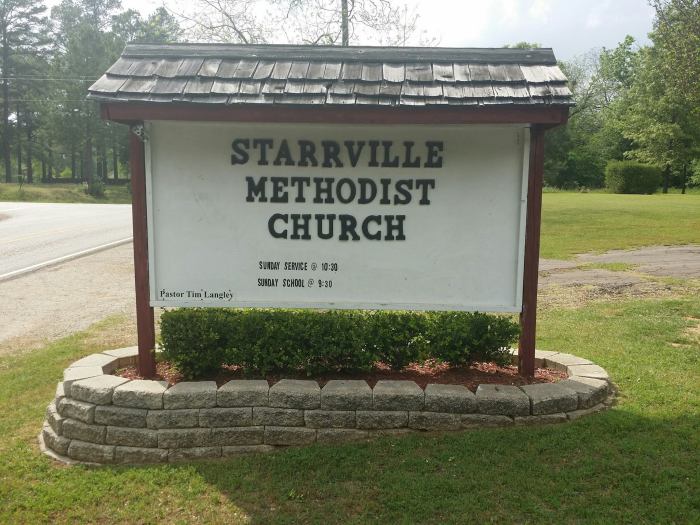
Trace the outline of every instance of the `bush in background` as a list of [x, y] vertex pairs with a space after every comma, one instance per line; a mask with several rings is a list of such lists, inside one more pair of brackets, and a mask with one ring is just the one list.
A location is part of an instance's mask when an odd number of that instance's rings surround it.
[[605, 182], [607, 187], [615, 193], [632, 194], [652, 194], [657, 190], [661, 182], [661, 172], [658, 167], [631, 161], [611, 161], [606, 165], [605, 176]]
[[413, 362], [421, 362], [431, 358], [459, 365], [486, 360], [505, 364], [508, 359], [508, 347], [518, 338], [519, 326], [509, 318], [479, 313], [453, 312], [393, 312], [227, 309], [183, 309], [165, 311], [161, 318], [161, 336], [164, 358], [172, 362], [187, 379], [211, 375], [223, 365], [240, 365], [249, 374], [288, 373], [314, 375], [337, 372], [367, 372], [380, 360], [398, 370]]

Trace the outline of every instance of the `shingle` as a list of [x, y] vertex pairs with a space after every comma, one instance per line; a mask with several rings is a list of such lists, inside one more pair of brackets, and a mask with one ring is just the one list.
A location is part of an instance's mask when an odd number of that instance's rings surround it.
[[304, 80], [288, 80], [285, 87], [284, 92], [294, 94], [304, 94]]
[[408, 81], [431, 82], [434, 80], [431, 64], [427, 63], [413, 63], [405, 65], [405, 77]]
[[288, 76], [289, 79], [305, 79], [309, 66], [309, 62], [293, 62], [290, 69]]
[[184, 89], [183, 93], [188, 94], [206, 94], [211, 93], [212, 88], [214, 80], [213, 78], [205, 79], [193, 78], [188, 81]]
[[467, 82], [471, 81], [470, 71], [469, 68], [469, 64], [463, 63], [454, 63], [453, 66], [455, 80], [462, 82]]
[[266, 81], [263, 86], [262, 91], [263, 94], [274, 94], [283, 93], [286, 85], [286, 80], [271, 80]]
[[204, 60], [200, 58], [184, 58], [181, 62], [176, 74], [178, 76], [184, 77], [195, 76], [203, 64]]
[[254, 73], [253, 74], [253, 79], [260, 80], [269, 78], [272, 72], [275, 65], [275, 61], [266, 61], [262, 60], [258, 62], [258, 63]]
[[273, 79], [286, 80], [292, 65], [291, 62], [282, 61], [278, 61], [275, 65], [270, 76]]
[[117, 75], [128, 75], [131, 68], [138, 60], [135, 59], [120, 57], [107, 71], [108, 74]]
[[145, 77], [152, 76], [157, 68], [159, 64], [159, 60], [145, 60], [140, 62], [133, 64], [129, 71], [129, 76]]
[[303, 88], [303, 92], [306, 94], [325, 94], [327, 91], [327, 82], [320, 80], [322, 81], [305, 80]]
[[157, 78], [155, 84], [151, 90], [151, 94], [181, 94], [183, 91], [187, 82], [187, 79], [179, 78]]
[[352, 94], [354, 91], [354, 82], [335, 81], [330, 88], [330, 93], [337, 94]]
[[89, 89], [91, 91], [98, 91], [104, 93], [117, 93], [120, 87], [125, 83], [127, 79], [123, 77], [117, 77], [108, 75], [104, 75], [94, 83]]
[[222, 78], [235, 78], [235, 73], [241, 60], [222, 60], [219, 68], [217, 72], [217, 77]]
[[323, 77], [324, 79], [333, 80], [340, 78], [340, 73], [343, 65], [339, 62], [327, 62], [324, 70]]
[[439, 63], [433, 63], [433, 74], [436, 81], [443, 82], [450, 82], [454, 81], [454, 72], [452, 63], [447, 64]]
[[344, 80], [357, 80], [361, 79], [362, 71], [362, 64], [354, 62], [346, 62], [342, 64], [342, 69], [340, 78]]
[[377, 82], [382, 80], [382, 64], [373, 63], [369, 64], [366, 63], [362, 65], [361, 80], [368, 82]]
[[383, 63], [382, 73], [383, 79], [389, 82], [399, 83], [405, 81], [405, 68], [404, 64]]
[[211, 92], [214, 94], [233, 94], [239, 92], [240, 85], [240, 81], [231, 79], [218, 79], [213, 82]]
[[179, 68], [181, 63], [181, 59], [173, 59], [169, 58], [160, 60], [158, 67], [154, 70], [153, 74], [156, 76], [170, 78], [175, 77]]
[[262, 83], [261, 81], [247, 80], [242, 80], [240, 86], [240, 93], [250, 95], [257, 95], [261, 93]]
[[354, 86], [354, 93], [361, 95], [370, 96], [379, 95], [380, 89], [380, 84], [375, 82], [356, 82]]
[[241, 60], [235, 73], [235, 78], [244, 79], [248, 79], [252, 78], [254, 72], [257, 66], [258, 62], [257, 60]]
[[324, 79], [324, 73], [326, 65], [325, 62], [311, 62], [308, 69], [306, 79]]
[[155, 84], [155, 80], [152, 78], [130, 78], [122, 85], [119, 91], [127, 93], [144, 94], [149, 93]]
[[221, 59], [205, 59], [198, 73], [199, 76], [208, 77], [212, 77], [216, 76], [216, 75], [221, 63]]
[[487, 82], [491, 80], [489, 70], [489, 66], [485, 64], [469, 64], [470, 77], [470, 81], [475, 82]]

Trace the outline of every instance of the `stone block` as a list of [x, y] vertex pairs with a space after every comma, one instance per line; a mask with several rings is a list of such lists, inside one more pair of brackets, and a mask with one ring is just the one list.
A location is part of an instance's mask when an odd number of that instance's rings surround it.
[[131, 464], [152, 463], [158, 463], [167, 462], [168, 458], [168, 450], [155, 448], [145, 448], [133, 447], [115, 446], [114, 459], [115, 463]]
[[158, 447], [158, 432], [155, 430], [109, 426], [107, 429], [105, 440], [106, 444], [131, 447], [152, 448]]
[[66, 397], [59, 402], [58, 410], [61, 416], [81, 421], [89, 424], [93, 422], [94, 420], [95, 405], [81, 401], [71, 399]]
[[578, 409], [578, 396], [576, 392], [557, 383], [540, 383], [536, 384], [526, 385], [520, 388], [530, 399], [531, 414], [534, 416], [548, 414], [553, 414]]
[[297, 409], [316, 409], [320, 407], [320, 387], [316, 381], [302, 380], [282, 379], [271, 387], [269, 391], [269, 403], [270, 407], [288, 408]]
[[397, 428], [393, 429], [384, 429], [368, 430], [368, 437], [397, 437], [416, 433], [416, 431], [412, 429], [408, 428]]
[[42, 430], [42, 436], [45, 446], [60, 455], [66, 455], [71, 440], [56, 433], [51, 426], [44, 424]]
[[460, 416], [462, 428], [487, 427], [500, 427], [513, 425], [514, 419], [507, 416], [499, 415], [473, 414], [464, 414]]
[[146, 419], [146, 426], [151, 429], [189, 428], [195, 427], [199, 426], [199, 409], [179, 409], [177, 410], [149, 410]]
[[253, 424], [252, 417], [252, 407], [230, 408], [226, 408], [220, 407], [216, 408], [201, 409], [199, 412], [199, 426], [204, 427], [233, 427], [250, 426]]
[[593, 364], [588, 360], [571, 354], [563, 353], [558, 353], [556, 354], [545, 358], [544, 363], [545, 367], [555, 370], [566, 372], [568, 366], [577, 365], [584, 365]]
[[73, 459], [80, 461], [103, 464], [113, 463], [114, 459], [115, 447], [110, 445], [103, 445], [79, 441], [80, 440], [72, 440], [68, 448], [67, 456]]
[[574, 420], [593, 414], [606, 410], [606, 404], [600, 403], [589, 408], [581, 409], [573, 411], [567, 413], [568, 420]]
[[341, 428], [322, 428], [317, 431], [317, 441], [320, 443], [338, 443], [367, 440], [369, 436], [368, 431], [355, 429]]
[[254, 445], [232, 446], [222, 446], [222, 457], [229, 457], [241, 455], [245, 454], [264, 453], [269, 453], [274, 451], [277, 449], [273, 446], [269, 445]]
[[119, 386], [128, 382], [130, 379], [109, 375], [103, 375], [90, 378], [74, 381], [71, 386], [70, 395], [71, 398], [99, 405], [108, 405], [112, 403], [112, 397], [114, 389]]
[[567, 421], [567, 417], [565, 413], [549, 413], [547, 414], [525, 416], [521, 417], [517, 415], [514, 419], [514, 424], [518, 426], [562, 423]]
[[101, 425], [96, 425], [88, 424], [72, 419], [65, 419], [62, 426], [62, 432], [63, 436], [70, 439], [99, 444], [103, 444], [105, 440], [106, 427]]
[[418, 411], [423, 409], [424, 405], [424, 392], [414, 381], [379, 380], [373, 389], [373, 408], [376, 410], [391, 411], [402, 410], [411, 410]]
[[210, 445], [211, 433], [211, 429], [195, 428], [189, 428], [187, 429], [164, 429], [158, 430], [158, 447], [171, 449], [199, 447], [205, 447]]
[[213, 447], [197, 447], [177, 449], [172, 449], [168, 451], [168, 461], [173, 462], [191, 460], [212, 459], [221, 457], [222, 452], [221, 447]]
[[245, 407], [268, 406], [268, 396], [269, 386], [266, 380], [232, 380], [220, 387], [217, 392], [217, 405], [221, 407]]
[[461, 427], [461, 419], [459, 414], [434, 412], [420, 412], [410, 411], [408, 426], [413, 429], [430, 431], [437, 430], [459, 430]]
[[603, 380], [578, 376], [572, 376], [567, 379], [559, 382], [558, 384], [566, 388], [568, 388], [576, 392], [578, 396], [578, 408], [583, 409], [591, 407], [604, 401], [608, 395], [609, 389], [609, 383]]
[[101, 367], [76, 367], [74, 368], [68, 368], [64, 370], [63, 378], [64, 390], [66, 394], [70, 394], [70, 388], [73, 382], [79, 380], [102, 375], [104, 373]]
[[65, 396], [65, 392], [64, 383], [62, 382], [58, 382], [57, 385], [55, 395], [55, 399], [54, 399], [57, 405]]
[[253, 407], [253, 425], [260, 425], [283, 426], [304, 426], [303, 410], [266, 407]]
[[104, 351], [103, 354], [108, 355], [114, 357], [118, 359], [117, 364], [117, 368], [122, 368], [128, 366], [136, 365], [138, 360], [138, 349], [137, 345], [132, 347], [123, 348], [112, 350]]
[[476, 396], [464, 386], [460, 385], [428, 384], [425, 390], [425, 406], [424, 410], [433, 412], [454, 413], [473, 413], [477, 411]]
[[331, 380], [325, 385], [321, 391], [321, 410], [372, 410], [372, 390], [365, 380]]
[[406, 427], [408, 423], [408, 411], [356, 411], [357, 424], [357, 428], [362, 429], [385, 429]]
[[72, 363], [69, 368], [88, 367], [96, 367], [100, 368], [101, 372], [107, 374], [111, 374], [117, 367], [117, 359], [113, 356], [97, 353], [82, 358]]
[[602, 380], [609, 381], [609, 375], [605, 369], [595, 364], [591, 364], [589, 365], [573, 365], [567, 367], [567, 373], [571, 376], [578, 376]]
[[253, 427], [214, 428], [211, 431], [211, 444], [219, 446], [257, 445], [263, 443], [264, 431], [264, 427], [259, 426]]
[[325, 410], [308, 410], [304, 411], [305, 426], [312, 428], [356, 428], [356, 418], [355, 411]]
[[182, 409], [205, 408], [215, 407], [217, 402], [217, 387], [215, 381], [199, 381], [195, 382], [181, 382], [170, 387], [163, 395], [163, 407], [166, 409]]
[[146, 419], [148, 411], [145, 409], [129, 408], [107, 405], [105, 406], [97, 406], [95, 409], [94, 422], [100, 424], [105, 425], [136, 428], [141, 428], [146, 427]]
[[159, 409], [163, 409], [163, 395], [166, 390], [168, 384], [164, 381], [140, 380], [134, 380], [117, 387], [114, 391], [112, 401], [114, 405], [132, 408]]
[[316, 430], [314, 429], [295, 427], [286, 427], [266, 426], [264, 433], [264, 443], [270, 445], [301, 445], [313, 443], [316, 439]]
[[530, 415], [530, 401], [528, 396], [516, 386], [508, 385], [501, 385], [483, 384], [478, 386], [476, 393], [478, 411], [483, 414], [494, 415], [519, 416]]
[[53, 430], [56, 433], [60, 435], [62, 432], [62, 424], [64, 419], [58, 412], [55, 402], [51, 402], [47, 407], [46, 413], [45, 415], [46, 421]]

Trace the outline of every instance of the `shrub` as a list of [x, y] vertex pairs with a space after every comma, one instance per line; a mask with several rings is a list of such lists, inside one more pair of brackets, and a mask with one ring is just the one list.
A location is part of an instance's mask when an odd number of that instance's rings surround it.
[[454, 312], [440, 312], [434, 314], [431, 319], [429, 335], [431, 351], [433, 357], [457, 366], [466, 365], [474, 361], [492, 361], [503, 366], [509, 362], [509, 355], [508, 348], [517, 338], [519, 334], [519, 326], [508, 318], [480, 313], [466, 314]]
[[655, 192], [658, 188], [661, 182], [661, 172], [658, 167], [630, 161], [611, 161], [606, 165], [605, 176], [606, 186], [615, 193], [636, 194], [650, 194]]
[[378, 360], [384, 362], [399, 370], [412, 362], [435, 358], [457, 365], [464, 365], [476, 360], [486, 360], [504, 363], [508, 357], [507, 347], [515, 341], [519, 332], [519, 326], [508, 318], [479, 313], [449, 312], [436, 313], [337, 311], [226, 309], [183, 309], [165, 311], [161, 318], [161, 337], [164, 357], [175, 365], [187, 379], [213, 374], [223, 365], [241, 365], [248, 374], [289, 373], [305, 373], [309, 375], [346, 371], [369, 371]]

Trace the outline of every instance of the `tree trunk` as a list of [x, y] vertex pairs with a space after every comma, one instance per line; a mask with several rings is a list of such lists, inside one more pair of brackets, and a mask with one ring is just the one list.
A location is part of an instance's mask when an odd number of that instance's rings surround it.
[[667, 165], [664, 170], [663, 179], [663, 187], [662, 192], [665, 194], [669, 193], [668, 192], [670, 176], [670, 165]]
[[17, 170], [18, 176], [22, 176], [22, 150], [21, 139], [22, 135], [21, 130], [21, 126], [20, 109], [18, 105], [16, 112], [17, 150]]
[[119, 172], [118, 167], [119, 169], [118, 156], [118, 146], [115, 140], [113, 143], [112, 152], [113, 174], [113, 176], [114, 180], [118, 180], [119, 176]]
[[108, 173], [107, 168], [108, 164], [106, 143], [102, 139], [101, 145], [101, 149], [100, 153], [101, 159], [101, 178], [104, 182], [108, 177]]
[[48, 162], [48, 178], [50, 182], [53, 178], [53, 152], [51, 148], [51, 144], [49, 144], [48, 155], [49, 155]]
[[75, 180], [76, 179], [78, 178], [77, 169], [76, 154], [75, 147], [73, 144], [71, 147], [71, 178]]
[[686, 193], [687, 181], [687, 164], [683, 164], [682, 184], [682, 192], [680, 193], [684, 194]]
[[85, 134], [86, 132], [83, 160], [83, 180], [87, 181], [89, 189], [92, 189], [94, 176], [93, 167], [93, 157], [92, 138], [89, 115], [86, 119]]
[[30, 116], [28, 112], [25, 116], [26, 121], [25, 125], [26, 129], [27, 145], [27, 179], [28, 183], [33, 183], [33, 160], [32, 137], [32, 124]]
[[3, 56], [2, 71], [3, 115], [3, 154], [5, 177], [5, 182], [9, 183], [12, 179], [11, 156], [11, 127], [9, 124], [9, 82], [8, 75], [9, 49], [7, 39], [7, 26], [2, 26], [2, 58]]
[[342, 42], [342, 46], [349, 46], [349, 31], [348, 8], [348, 0], [341, 0], [341, 24]]
[[47, 176], [47, 164], [46, 160], [45, 155], [41, 155], [41, 179], [44, 184], [48, 181]]

